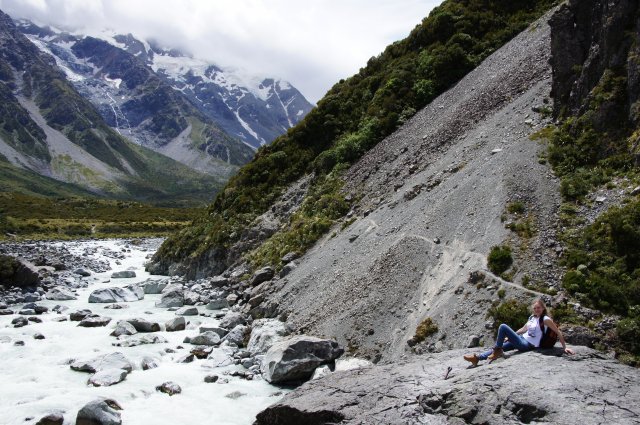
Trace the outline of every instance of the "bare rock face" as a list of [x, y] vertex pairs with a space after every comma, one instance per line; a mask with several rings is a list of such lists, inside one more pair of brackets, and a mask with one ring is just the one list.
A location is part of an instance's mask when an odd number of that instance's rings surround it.
[[304, 335], [300, 335], [274, 344], [267, 352], [262, 362], [261, 372], [266, 380], [272, 383], [279, 383], [299, 381], [310, 378], [317, 367], [323, 364], [333, 361], [344, 353], [344, 349], [338, 345], [336, 341], [318, 338]]
[[[461, 356], [468, 351], [458, 350], [414, 358], [409, 362], [334, 373], [320, 379], [308, 382], [285, 396], [283, 400], [258, 414], [255, 425], [321, 424], [330, 423], [354, 424], [359, 423], [393, 424], [400, 423], [479, 423], [506, 424], [539, 422], [561, 424], [612, 423], [621, 424], [634, 423], [640, 413], [635, 402], [640, 396], [640, 370], [621, 364], [585, 347], [579, 347], [575, 356], [561, 356], [560, 349], [514, 354], [505, 359], [471, 369]], [[442, 379], [450, 366], [448, 379]]]

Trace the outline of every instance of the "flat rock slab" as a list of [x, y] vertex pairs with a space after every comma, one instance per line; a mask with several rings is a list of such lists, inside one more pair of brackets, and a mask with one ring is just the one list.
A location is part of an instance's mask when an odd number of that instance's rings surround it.
[[97, 372], [88, 379], [88, 384], [95, 386], [95, 387], [108, 386], [114, 385], [123, 381], [126, 377], [128, 373], [125, 369], [107, 369]]
[[[622, 364], [586, 347], [578, 347], [576, 356], [559, 356], [560, 349], [512, 354], [507, 358], [473, 368], [461, 358], [469, 350], [456, 350], [416, 357], [412, 361], [330, 374], [323, 378], [308, 382], [286, 395], [284, 399], [258, 414], [255, 424], [266, 425], [302, 423], [317, 424], [326, 423], [359, 424], [432, 423], [436, 424], [479, 423], [504, 424], [539, 422], [582, 425], [590, 423], [634, 424], [640, 414], [637, 402], [640, 398], [640, 370]], [[452, 368], [447, 380], [443, 379], [448, 367]]]
[[152, 334], [147, 334], [143, 335], [136, 335], [128, 337], [117, 342], [112, 344], [115, 346], [124, 347], [132, 347], [140, 345], [165, 343], [168, 341], [163, 337], [158, 335]]
[[79, 322], [77, 326], [84, 327], [103, 327], [107, 325], [112, 319], [108, 317], [96, 316], [87, 316]]
[[111, 276], [111, 278], [116, 279], [129, 278], [133, 278], [137, 277], [135, 271], [125, 270], [126, 271], [121, 271], [113, 272]]
[[72, 300], [76, 300], [77, 298], [70, 290], [63, 288], [55, 287], [47, 292], [45, 296], [48, 300], [63, 301]]
[[159, 323], [155, 322], [151, 322], [143, 318], [133, 318], [125, 320], [129, 323], [134, 327], [136, 331], [141, 332], [157, 332], [161, 330]]
[[107, 303], [130, 302], [138, 301], [144, 298], [144, 292], [142, 288], [136, 285], [128, 285], [124, 287], [119, 287], [103, 288], [95, 290], [90, 294], [88, 302], [91, 303]]
[[120, 352], [109, 353], [92, 359], [76, 361], [70, 365], [71, 369], [77, 371], [93, 373], [104, 370], [123, 370], [127, 372], [132, 372], [133, 366], [129, 360]]

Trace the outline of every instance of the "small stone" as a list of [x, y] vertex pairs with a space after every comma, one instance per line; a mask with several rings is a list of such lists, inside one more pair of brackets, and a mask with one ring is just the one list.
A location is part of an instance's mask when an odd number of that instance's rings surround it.
[[62, 413], [58, 412], [52, 412], [41, 418], [36, 424], [37, 425], [62, 425], [64, 421], [64, 418]]
[[492, 155], [494, 155], [500, 152], [502, 152], [502, 149], [500, 148], [495, 148], [497, 149], [493, 149], [491, 152]]
[[39, 333], [35, 333], [33, 336], [34, 339], [39, 340], [44, 340], [45, 338], [45, 336], [43, 334]]
[[14, 342], [14, 346], [24, 346], [25, 344], [25, 342], [21, 340], [17, 340]]
[[200, 313], [196, 307], [183, 307], [178, 310], [177, 310], [175, 314], [179, 316], [196, 316]]
[[252, 278], [250, 283], [252, 286], [256, 286], [261, 283], [270, 280], [274, 277], [275, 273], [272, 267], [267, 266], [255, 272]]
[[150, 357], [144, 357], [141, 364], [142, 370], [146, 370], [153, 369], [158, 367], [156, 360]]
[[73, 321], [80, 321], [82, 320], [89, 315], [92, 314], [91, 310], [85, 309], [84, 310], [80, 310], [72, 313], [70, 315], [70, 320]]
[[632, 196], [636, 196], [636, 195], [640, 194], [640, 186], [638, 186], [634, 188], [630, 193]]
[[83, 268], [79, 268], [74, 271], [74, 274], [76, 274], [80, 276], [85, 277], [91, 276], [91, 272], [88, 270]]
[[176, 394], [180, 394], [182, 390], [180, 386], [174, 382], [168, 381], [169, 382], [165, 382], [159, 386], [156, 387], [156, 390], [169, 395], [172, 396]]
[[607, 199], [605, 196], [599, 196], [595, 198], [595, 202], [600, 204], [604, 203]]
[[243, 393], [239, 391], [235, 391], [225, 395], [225, 397], [232, 399], [237, 399], [241, 397], [246, 395], [246, 393]]
[[28, 321], [34, 323], [43, 323], [42, 319], [39, 318], [34, 316], [32, 316], [27, 318]]
[[219, 379], [220, 378], [216, 375], [207, 375], [206, 377], [205, 375], [204, 382], [207, 383], [214, 383], [218, 381]]
[[102, 370], [97, 372], [88, 379], [88, 384], [93, 385], [95, 387], [111, 386], [121, 382], [125, 379], [128, 373], [125, 369], [108, 369], [106, 370]]
[[116, 324], [116, 328], [114, 330], [110, 335], [113, 336], [118, 337], [122, 335], [133, 335], [137, 333], [137, 331], [133, 325], [128, 322], [121, 320]]
[[472, 348], [477, 347], [479, 346], [480, 338], [476, 335], [471, 335], [468, 340], [467, 344], [467, 348]]
[[123, 408], [113, 399], [100, 398], [86, 404], [77, 414], [75, 425], [121, 425], [122, 423], [121, 416], [119, 412]]
[[190, 353], [181, 357], [176, 360], [177, 363], [192, 363], [195, 359], [195, 355], [191, 353]]
[[126, 270], [124, 271], [119, 271], [112, 273], [111, 278], [114, 279], [134, 278], [137, 276], [136, 275], [135, 271]]
[[28, 325], [29, 322], [28, 321], [25, 317], [17, 317], [12, 320], [11, 323], [15, 328], [19, 328]]

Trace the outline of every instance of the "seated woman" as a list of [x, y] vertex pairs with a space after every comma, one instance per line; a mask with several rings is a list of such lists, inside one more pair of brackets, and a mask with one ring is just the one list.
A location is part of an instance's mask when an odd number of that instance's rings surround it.
[[539, 347], [543, 335], [543, 331], [540, 327], [540, 317], [542, 317], [545, 326], [547, 326], [556, 333], [565, 353], [570, 355], [575, 354], [573, 350], [567, 347], [562, 333], [547, 314], [546, 307], [542, 299], [537, 299], [532, 305], [533, 314], [523, 327], [515, 331], [505, 324], [500, 325], [495, 346], [490, 350], [479, 355], [474, 354], [466, 355], [463, 358], [476, 366], [479, 361], [488, 359], [491, 361], [503, 356], [503, 352], [515, 349], [522, 352], [531, 350]]

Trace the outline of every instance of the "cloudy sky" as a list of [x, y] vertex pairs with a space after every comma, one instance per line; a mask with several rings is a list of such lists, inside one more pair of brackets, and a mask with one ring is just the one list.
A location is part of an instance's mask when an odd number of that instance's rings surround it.
[[286, 79], [303, 92], [310, 101], [317, 102], [334, 83], [357, 72], [371, 56], [378, 55], [389, 43], [405, 37], [440, 0], [0, 0], [0, 8], [15, 18], [23, 17], [62, 28], [93, 32], [105, 28], [146, 38], [155, 38], [168, 47], [177, 47], [191, 52], [194, 56], [212, 61], [223, 67], [236, 67], [258, 75], [274, 76]]

